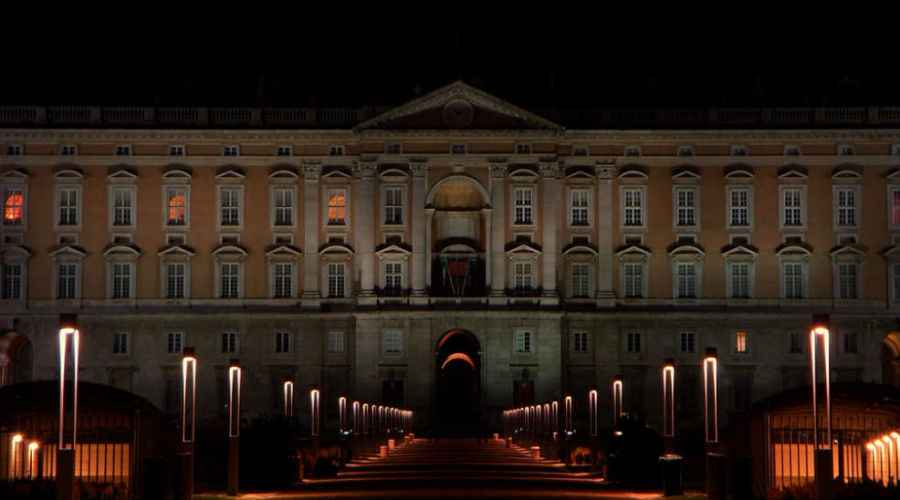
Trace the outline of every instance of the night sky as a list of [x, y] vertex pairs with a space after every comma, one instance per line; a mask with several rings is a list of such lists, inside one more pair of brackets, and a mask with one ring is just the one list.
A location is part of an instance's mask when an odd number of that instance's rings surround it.
[[347, 106], [370, 104], [395, 105], [459, 78], [523, 107], [673, 107], [831, 105], [900, 105], [900, 17], [896, 1], [788, 2], [719, 2], [710, 7], [685, 7], [692, 2], [636, 3], [617, 8], [613, 2], [597, 2], [589, 12], [576, 4], [550, 14], [514, 4], [515, 12], [484, 12], [481, 4], [431, 4], [401, 15], [380, 5], [363, 8], [332, 2], [333, 7], [312, 9], [302, 4], [291, 12], [261, 4], [255, 12], [247, 14], [248, 3], [227, 11], [225, 4], [205, 13], [154, 4], [117, 4], [95, 14], [47, 12], [5, 17], [2, 36], [6, 61], [0, 73], [0, 104]]

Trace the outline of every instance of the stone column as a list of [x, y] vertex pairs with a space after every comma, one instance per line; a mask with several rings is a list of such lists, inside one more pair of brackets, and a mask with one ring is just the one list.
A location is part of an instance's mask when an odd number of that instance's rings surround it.
[[487, 234], [487, 238], [490, 242], [491, 261], [487, 268], [490, 274], [490, 296], [495, 297], [503, 297], [505, 288], [505, 277], [506, 265], [504, 251], [506, 232], [505, 212], [506, 208], [505, 194], [507, 169], [506, 165], [490, 165], [490, 182], [492, 203], [491, 222], [491, 231]]
[[558, 233], [564, 211], [561, 204], [561, 187], [557, 179], [559, 168], [557, 164], [547, 162], [540, 165], [542, 176], [541, 188], [542, 192], [541, 220], [542, 232], [542, 294], [541, 303], [549, 305], [558, 304], [558, 294], [556, 286], [558, 243]]
[[412, 292], [413, 296], [425, 297], [426, 276], [429, 270], [425, 258], [426, 249], [428, 244], [426, 240], [425, 209], [425, 199], [427, 192], [427, 163], [411, 163], [410, 168], [412, 176], [412, 203], [410, 209], [412, 224], [412, 260], [411, 271]]
[[491, 275], [493, 251], [492, 245], [493, 241], [492, 230], [492, 208], [483, 208], [481, 211], [481, 215], [480, 219], [484, 222], [485, 232], [485, 246], [484, 250], [485, 258], [485, 266], [484, 270], [485, 274], [485, 286], [490, 288], [492, 276]]
[[425, 271], [424, 278], [426, 287], [430, 287], [432, 277], [431, 273], [432, 257], [432, 232], [433, 220], [435, 211], [434, 208], [427, 208], [425, 211], [425, 232], [424, 236], [425, 240], [425, 262], [424, 267]]
[[597, 210], [596, 214], [597, 228], [597, 245], [598, 249], [597, 266], [596, 298], [600, 301], [609, 302], [610, 307], [614, 305], [615, 291], [613, 284], [613, 278], [615, 261], [613, 235], [613, 208], [612, 197], [613, 181], [616, 169], [614, 162], [598, 162], [595, 170], [598, 178], [597, 195]]
[[360, 287], [359, 296], [362, 300], [374, 303], [375, 268], [374, 247], [375, 216], [379, 208], [375, 203], [374, 188], [374, 176], [377, 165], [373, 162], [360, 162], [356, 168], [357, 185], [354, 200], [354, 210], [356, 214], [354, 218], [355, 240], [357, 264], [360, 274]]
[[320, 298], [319, 276], [320, 272], [318, 251], [319, 241], [319, 193], [321, 169], [321, 165], [303, 165], [304, 189], [304, 217], [303, 230], [304, 234], [303, 247], [303, 289], [301, 297], [305, 299], [316, 299]]

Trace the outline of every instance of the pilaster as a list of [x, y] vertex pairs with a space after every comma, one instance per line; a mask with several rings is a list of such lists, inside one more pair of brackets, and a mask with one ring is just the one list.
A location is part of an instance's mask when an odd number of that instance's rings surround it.
[[596, 215], [598, 241], [596, 297], [598, 305], [613, 307], [615, 296], [614, 282], [613, 278], [615, 265], [612, 218], [613, 211], [612, 191], [616, 168], [614, 159], [609, 161], [598, 161], [595, 170], [598, 178], [597, 189], [597, 210]]
[[375, 162], [360, 162], [355, 169], [357, 181], [353, 206], [356, 213], [354, 220], [357, 265], [360, 273], [360, 290], [358, 296], [360, 304], [367, 303], [374, 304], [375, 267], [374, 241], [375, 214], [378, 209], [375, 202], [374, 189], [374, 177], [377, 166]]
[[542, 244], [543, 251], [542, 258], [542, 288], [541, 305], [558, 305], [559, 301], [557, 286], [557, 270], [558, 238], [560, 219], [561, 187], [558, 181], [559, 173], [559, 166], [554, 162], [541, 162], [540, 167], [542, 178], [542, 204], [541, 208]]
[[[490, 182], [492, 210], [491, 215], [491, 231], [487, 234], [491, 245], [490, 252], [491, 264], [486, 268], [490, 270], [490, 296], [499, 299], [504, 297], [506, 265], [504, 251], [506, 229], [505, 214], [505, 197], [507, 168], [506, 164], [491, 164], [490, 169]], [[505, 300], [500, 300], [500, 303], [505, 303]]]
[[308, 164], [303, 166], [304, 196], [304, 219], [303, 230], [304, 234], [303, 247], [303, 289], [301, 298], [310, 300], [308, 304], [304, 300], [304, 305], [317, 306], [317, 302], [320, 296], [319, 277], [320, 272], [318, 251], [319, 241], [319, 190], [321, 170], [321, 166], [317, 164]]
[[411, 268], [412, 288], [412, 296], [426, 297], [426, 276], [428, 269], [425, 257], [427, 244], [425, 235], [426, 231], [425, 214], [425, 199], [427, 192], [427, 162], [422, 162], [410, 163], [410, 171], [412, 175], [412, 204], [411, 208], [412, 232], [412, 264]]

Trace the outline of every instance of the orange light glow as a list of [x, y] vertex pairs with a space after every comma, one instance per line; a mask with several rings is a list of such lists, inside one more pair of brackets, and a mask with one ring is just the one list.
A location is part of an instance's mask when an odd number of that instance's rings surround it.
[[194, 442], [196, 398], [196, 375], [197, 365], [192, 348], [185, 348], [182, 363], [183, 386], [182, 417], [182, 442]]
[[79, 351], [79, 338], [80, 334], [79, 330], [73, 327], [64, 327], [59, 329], [59, 354], [60, 372], [59, 413], [59, 440], [58, 445], [60, 449], [64, 449], [65, 411], [65, 389], [66, 355], [69, 337], [71, 336], [72, 340], [73, 366], [73, 402], [72, 425], [72, 448], [74, 451], [76, 444], [78, 393]]
[[465, 353], [458, 352], [448, 356], [441, 366], [441, 371], [451, 362], [456, 360], [460, 360], [465, 362], [471, 366], [473, 370], [476, 368], [475, 364], [471, 358]]
[[15, 191], [8, 195], [5, 201], [4, 219], [4, 223], [10, 225], [21, 224], [23, 212], [23, 196], [21, 192]]
[[167, 207], [168, 209], [168, 220], [169, 224], [184, 224], [186, 215], [186, 197], [184, 193], [176, 192], [169, 196]]

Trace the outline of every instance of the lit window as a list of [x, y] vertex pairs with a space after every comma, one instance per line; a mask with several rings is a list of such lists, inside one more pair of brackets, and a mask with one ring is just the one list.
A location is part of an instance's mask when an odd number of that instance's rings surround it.
[[587, 226], [589, 223], [588, 190], [582, 189], [571, 190], [570, 222], [572, 226]]
[[185, 278], [186, 264], [182, 263], [170, 263], [166, 265], [166, 298], [185, 298]]
[[573, 332], [573, 351], [575, 352], [584, 353], [588, 351], [588, 332]]
[[748, 353], [747, 337], [747, 333], [743, 331], [735, 332], [734, 341], [734, 349], [735, 353]]
[[220, 222], [222, 226], [235, 226], [240, 225], [240, 192], [238, 188], [231, 187], [227, 188], [220, 188], [220, 199], [221, 217]]
[[128, 332], [115, 332], [113, 339], [113, 354], [124, 354], [128, 352]]
[[58, 225], [62, 226], [67, 225], [71, 226], [78, 225], [78, 188], [63, 188], [59, 190], [59, 221]]
[[402, 287], [402, 264], [399, 262], [385, 262], [384, 267], [384, 277], [385, 289], [392, 292], [399, 292]]
[[531, 352], [531, 336], [532, 332], [525, 330], [521, 330], [515, 332], [515, 352]]
[[4, 225], [13, 226], [22, 225], [23, 221], [24, 207], [24, 191], [20, 188], [7, 188], [4, 194]]
[[402, 211], [403, 201], [402, 196], [403, 192], [402, 188], [389, 188], [385, 190], [385, 224], [399, 225], [403, 223], [402, 218]]
[[384, 343], [384, 352], [389, 353], [397, 353], [402, 351], [402, 332], [398, 331], [385, 331], [383, 339]]
[[857, 191], [853, 188], [842, 188], [836, 190], [837, 198], [837, 226], [854, 227], [858, 224], [856, 215], [857, 207]]
[[239, 265], [236, 263], [222, 263], [220, 266], [220, 298], [237, 298], [238, 296]]
[[345, 146], [341, 145], [332, 145], [329, 149], [329, 156], [345, 156]]
[[345, 348], [344, 336], [344, 332], [338, 331], [332, 331], [328, 332], [327, 343], [327, 351], [330, 353], [343, 353]]
[[853, 299], [858, 298], [857, 289], [858, 274], [857, 263], [840, 263], [838, 266], [838, 274], [839, 298], [844, 299]]
[[572, 263], [572, 293], [573, 297], [589, 297], [589, 274], [590, 266], [586, 263]]
[[521, 290], [527, 290], [532, 288], [533, 276], [533, 267], [531, 263], [527, 262], [515, 262], [514, 266], [515, 288]]
[[328, 189], [328, 225], [341, 225], [345, 224], [346, 196], [346, 189]]
[[750, 264], [745, 262], [741, 262], [739, 263], [733, 263], [729, 264], [731, 291], [731, 298], [750, 298]]
[[292, 294], [292, 264], [288, 263], [276, 263], [274, 266], [274, 298], [289, 298]]
[[236, 332], [223, 332], [221, 338], [221, 353], [234, 353], [236, 349]]
[[730, 202], [729, 212], [730, 214], [730, 226], [737, 227], [745, 227], [749, 225], [749, 189], [731, 189], [729, 198]]
[[694, 263], [677, 263], [677, 275], [678, 297], [681, 298], [692, 298], [696, 297], [696, 267]]
[[802, 216], [802, 193], [800, 188], [785, 188], [782, 193], [783, 199], [783, 226], [790, 227], [797, 227], [803, 225]]
[[695, 336], [694, 332], [680, 332], [680, 351], [683, 353], [695, 353]]
[[515, 188], [514, 193], [515, 213], [514, 224], [533, 224], [533, 192], [531, 188]]
[[677, 226], [696, 226], [696, 191], [692, 189], [676, 189], [677, 211]]
[[849, 354], [857, 354], [858, 352], [857, 333], [845, 333], [843, 336], [843, 341], [844, 353]]
[[345, 297], [345, 265], [342, 263], [329, 263], [327, 269], [327, 275], [328, 297]]
[[643, 225], [643, 218], [642, 214], [643, 208], [643, 200], [642, 191], [639, 189], [624, 189], [624, 225], [627, 227], [639, 227]]
[[290, 332], [277, 332], [275, 336], [275, 353], [286, 353], [290, 352]]
[[293, 212], [293, 189], [274, 189], [275, 201], [275, 225], [280, 226], [289, 226], [293, 224], [292, 216]]
[[628, 298], [638, 298], [643, 297], [643, 263], [624, 263], [625, 287], [625, 296]]
[[805, 294], [803, 285], [804, 281], [804, 267], [802, 263], [783, 263], [784, 298], [803, 298]]
[[134, 196], [134, 192], [130, 189], [117, 189], [114, 191], [113, 210], [113, 226], [131, 226], [133, 222]]
[[76, 298], [76, 264], [70, 263], [66, 263], [58, 265], [58, 280], [57, 297], [61, 299], [72, 299]]
[[20, 299], [22, 294], [22, 272], [23, 268], [22, 264], [15, 263], [13, 264], [5, 264], [3, 268], [3, 299]]
[[802, 337], [800, 333], [792, 332], [794, 333], [789, 333], [789, 341], [788, 352], [794, 354], [803, 353], [802, 342]]
[[112, 275], [113, 286], [113, 298], [130, 298], [131, 294], [132, 272], [132, 267], [131, 263], [124, 263], [116, 262], [112, 264], [113, 276]]
[[167, 188], [167, 225], [172, 226], [182, 226], [186, 224], [187, 192], [186, 188]]
[[627, 352], [632, 353], [640, 353], [642, 349], [641, 338], [641, 333], [631, 332], [626, 334], [626, 348]]
[[167, 335], [167, 342], [166, 347], [168, 353], [180, 353], [182, 350], [182, 339], [183, 335], [182, 332], [168, 332]]

